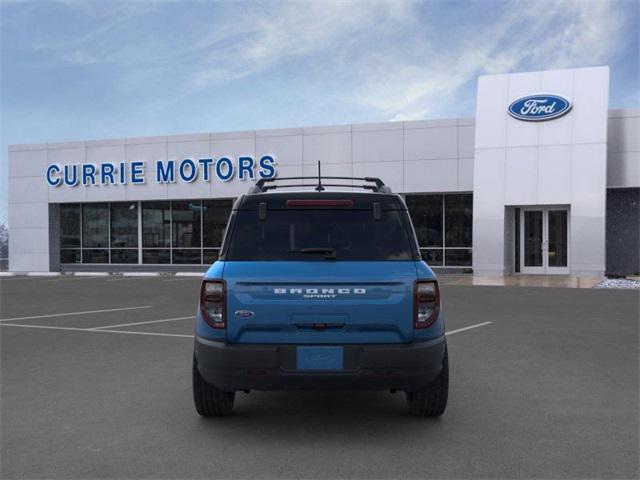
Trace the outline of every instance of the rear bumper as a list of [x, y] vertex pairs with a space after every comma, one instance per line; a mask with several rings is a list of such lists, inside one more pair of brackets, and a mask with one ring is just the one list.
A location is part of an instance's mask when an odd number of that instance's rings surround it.
[[339, 371], [299, 372], [296, 368], [296, 345], [263, 345], [259, 344], [233, 345], [218, 341], [211, 341], [196, 336], [195, 353], [198, 371], [207, 382], [222, 390], [229, 391], [252, 389], [262, 390], [321, 389], [360, 389], [381, 390], [394, 389], [408, 391], [423, 390], [441, 371], [446, 347], [445, 336], [435, 340], [406, 344], [396, 344], [344, 345], [344, 369]]

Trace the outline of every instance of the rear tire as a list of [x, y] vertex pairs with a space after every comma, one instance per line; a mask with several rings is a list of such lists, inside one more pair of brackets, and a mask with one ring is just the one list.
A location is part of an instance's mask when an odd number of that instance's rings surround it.
[[445, 411], [448, 399], [449, 374], [448, 359], [448, 353], [445, 346], [445, 352], [442, 369], [440, 373], [436, 379], [428, 385], [424, 391], [412, 392], [406, 392], [407, 403], [409, 411], [412, 415], [430, 417], [437, 417], [442, 415]]
[[192, 370], [192, 378], [193, 396], [196, 412], [203, 417], [217, 417], [229, 415], [233, 409], [235, 397], [235, 392], [227, 392], [220, 390], [209, 384], [203, 379], [198, 370], [196, 360], [194, 355]]

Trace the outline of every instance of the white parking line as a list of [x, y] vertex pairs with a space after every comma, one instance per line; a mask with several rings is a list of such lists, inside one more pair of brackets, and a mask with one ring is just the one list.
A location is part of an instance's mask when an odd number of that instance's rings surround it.
[[488, 325], [492, 323], [491, 321], [486, 321], [488, 322], [484, 322], [477, 324], [465, 327], [450, 331], [446, 332], [447, 336], [451, 335], [465, 331]]
[[195, 315], [190, 315], [192, 316], [179, 317], [147, 321], [130, 323], [111, 325], [102, 326], [90, 328], [89, 330], [97, 330], [108, 329], [112, 328], [133, 326], [140, 325], [148, 324], [165, 322], [181, 320], [190, 319], [195, 319]]
[[143, 309], [151, 308], [151, 306], [135, 306], [133, 307], [128, 307], [109, 309], [96, 310], [90, 311], [72, 312], [51, 314], [19, 317], [0, 319], [0, 322], [33, 319], [46, 318], [53, 317], [70, 316], [101, 313], [132, 310]]
[[193, 338], [194, 335], [176, 334], [153, 332], [126, 331], [112, 330], [102, 330], [71, 327], [46, 326], [40, 325], [8, 324], [4, 323], [0, 325], [1, 327], [13, 327], [28, 328], [43, 329], [56, 330], [75, 331], [90, 332], [105, 333], [126, 334], [137, 335], [160, 336], [172, 337]]
[[107, 277], [103, 276], [64, 276], [66, 277], [49, 280], [41, 280], [41, 283], [68, 282], [73, 281], [80, 281], [99, 280], [103, 280]]

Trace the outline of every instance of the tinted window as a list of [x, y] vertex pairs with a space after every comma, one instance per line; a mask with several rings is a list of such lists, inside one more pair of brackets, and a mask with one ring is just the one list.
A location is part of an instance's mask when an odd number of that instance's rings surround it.
[[337, 260], [413, 260], [407, 213], [403, 211], [383, 211], [380, 220], [374, 220], [372, 210], [270, 210], [265, 221], [259, 221], [257, 211], [238, 211], [230, 238], [226, 240], [229, 245], [226, 260], [325, 260], [325, 255], [321, 253], [299, 253], [301, 249], [318, 248], [333, 249]]
[[203, 201], [203, 247], [220, 247], [224, 231], [232, 208], [233, 202], [229, 199], [223, 200], [207, 200]]
[[[90, 247], [100, 247], [109, 248], [109, 209], [107, 204], [85, 204], [83, 207], [82, 216], [83, 248]], [[92, 261], [89, 263], [103, 263], [101, 259], [100, 261]]]
[[420, 247], [443, 247], [443, 202], [442, 195], [406, 195], [406, 203], [412, 219]]
[[[137, 203], [132, 202], [128, 203], [111, 203], [111, 247], [134, 248], [138, 246], [138, 220]], [[131, 263], [129, 262], [117, 262], [120, 263]]]

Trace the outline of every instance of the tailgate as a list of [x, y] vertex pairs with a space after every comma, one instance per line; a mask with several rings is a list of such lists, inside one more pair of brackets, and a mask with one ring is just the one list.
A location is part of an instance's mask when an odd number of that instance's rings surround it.
[[417, 274], [412, 261], [359, 262], [355, 261], [265, 261], [261, 262], [239, 261], [225, 263], [224, 276], [227, 286], [227, 340], [232, 343], [286, 343], [309, 344], [386, 343], [405, 343], [413, 340], [413, 286]]

